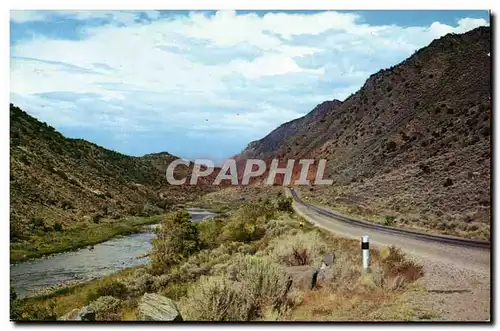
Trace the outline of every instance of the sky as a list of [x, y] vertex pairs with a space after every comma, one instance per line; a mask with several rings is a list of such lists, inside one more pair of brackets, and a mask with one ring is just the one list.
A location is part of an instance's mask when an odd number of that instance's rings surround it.
[[304, 115], [323, 101], [337, 99], [342, 101], [360, 88], [371, 74], [399, 63], [435, 39], [450, 33], [463, 33], [479, 26], [489, 25], [489, 13], [484, 11], [10, 11], [10, 101], [38, 119], [54, 127], [68, 137], [85, 139], [125, 154], [138, 156], [165, 151], [186, 159], [209, 158], [218, 162], [243, 150], [249, 142], [262, 138], [281, 124]]

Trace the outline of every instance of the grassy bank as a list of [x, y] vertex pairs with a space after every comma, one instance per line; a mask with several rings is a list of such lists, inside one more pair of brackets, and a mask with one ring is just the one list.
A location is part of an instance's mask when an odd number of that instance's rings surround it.
[[[248, 321], [327, 320], [418, 320], [430, 315], [405, 304], [403, 297], [417, 295], [420, 287], [413, 282], [422, 276], [422, 268], [407, 258], [397, 249], [392, 247], [379, 251], [371, 249], [372, 272], [368, 274], [362, 272], [358, 241], [334, 236], [309, 224], [290, 209], [291, 205], [279, 197], [278, 199], [252, 201], [213, 219], [198, 223], [190, 223], [185, 213], [179, 212], [164, 218], [162, 230], [153, 244], [150, 264], [139, 268], [126, 270], [104, 278], [57, 291], [49, 295], [11, 301], [11, 318], [18, 320], [44, 320], [59, 317], [76, 308], [88, 305], [97, 307], [97, 320], [136, 320], [138, 302], [144, 293], [157, 293], [177, 301], [184, 320]], [[329, 252], [335, 252], [336, 257], [330, 278], [319, 281], [315, 289], [295, 283], [290, 290], [287, 286], [289, 268], [317, 268], [323, 256]]]
[[119, 235], [126, 235], [139, 232], [142, 225], [152, 224], [160, 222], [161, 216], [153, 216], [149, 217], [128, 217], [116, 220], [112, 219], [102, 219], [98, 224], [90, 223], [84, 223], [68, 229], [58, 232], [54, 231], [45, 233], [40, 233], [32, 236], [27, 240], [10, 243], [10, 262], [14, 263], [55, 253], [78, 249], [79, 248], [97, 244]]

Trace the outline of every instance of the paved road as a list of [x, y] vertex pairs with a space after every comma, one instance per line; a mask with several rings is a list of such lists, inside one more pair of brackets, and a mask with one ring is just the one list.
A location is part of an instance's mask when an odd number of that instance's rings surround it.
[[393, 231], [384, 227], [377, 227], [370, 223], [366, 225], [358, 221], [349, 222], [348, 218], [327, 208], [321, 207], [302, 201], [296, 191], [287, 188], [287, 195], [294, 197], [294, 207], [297, 213], [316, 225], [334, 233], [360, 240], [363, 235], [370, 236], [370, 246], [381, 247], [391, 245], [399, 247], [406, 253], [424, 265], [424, 269], [426, 274], [422, 281], [429, 292], [422, 300], [421, 304], [428, 308], [439, 312], [444, 320], [469, 320], [482, 321], [490, 319], [490, 251], [489, 244], [484, 242], [463, 240], [455, 240], [451, 237], [429, 238], [424, 235]]

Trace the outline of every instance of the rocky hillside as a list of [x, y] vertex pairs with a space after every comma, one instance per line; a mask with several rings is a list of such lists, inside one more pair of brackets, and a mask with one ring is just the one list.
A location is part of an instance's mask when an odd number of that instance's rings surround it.
[[311, 158], [328, 160], [327, 175], [334, 180], [333, 186], [303, 189], [310, 198], [353, 214], [392, 224], [429, 229], [438, 232], [482, 238], [489, 237], [490, 208], [491, 118], [491, 34], [489, 27], [481, 27], [461, 35], [449, 34], [432, 42], [398, 65], [378, 72], [369, 77], [361, 89], [342, 102], [334, 101], [323, 103], [306, 116], [283, 125], [259, 141], [251, 142], [238, 158], [251, 158], [255, 157], [288, 159]]
[[[53, 229], [54, 223], [59, 223], [66, 227], [76, 223], [97, 221], [101, 217], [116, 218], [126, 215], [148, 215], [162, 212], [172, 204], [189, 200], [209, 188], [205, 187], [190, 187], [170, 186], [165, 179], [166, 166], [177, 158], [167, 153], [151, 154], [141, 157], [131, 157], [101, 147], [81, 139], [68, 139], [47, 124], [40, 122], [12, 104], [10, 108], [10, 196], [11, 236], [15, 239], [38, 228]], [[187, 173], [189, 169], [179, 167], [179, 172]]]
[[[307, 132], [313, 131], [318, 135], [321, 131], [321, 125], [319, 124], [326, 122], [321, 120], [329, 113], [340, 107], [341, 102], [337, 100], [326, 101], [318, 105], [309, 113], [302, 117], [283, 124], [263, 138], [257, 141], [251, 142], [243, 152], [235, 157], [238, 159], [259, 158], [264, 158], [283, 148], [287, 144], [287, 140], [293, 136], [305, 137]], [[286, 146], [286, 152], [290, 152], [293, 146]]]

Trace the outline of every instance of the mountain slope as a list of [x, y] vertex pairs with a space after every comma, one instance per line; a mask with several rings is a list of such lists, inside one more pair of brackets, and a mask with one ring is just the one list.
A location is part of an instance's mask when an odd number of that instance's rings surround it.
[[341, 103], [313, 118], [312, 113], [292, 122], [295, 128], [284, 134], [274, 132], [257, 142], [253, 142], [240, 154], [240, 158], [256, 157], [289, 159], [310, 158], [328, 160], [327, 173], [335, 181], [331, 187], [318, 187], [307, 190], [309, 195], [320, 202], [369, 218], [381, 218], [390, 223], [394, 219], [402, 225], [430, 229], [439, 232], [485, 238], [489, 236], [490, 207], [491, 79], [491, 33], [489, 27], [481, 27], [461, 35], [449, 34], [435, 41], [395, 67], [381, 71], [369, 77], [361, 89]]
[[[116, 218], [126, 215], [145, 215], [158, 213], [173, 203], [181, 202], [196, 196], [207, 187], [190, 187], [170, 186], [164, 177], [167, 165], [177, 158], [167, 153], [151, 154], [141, 157], [131, 157], [101, 147], [81, 139], [68, 139], [46, 124], [40, 122], [15, 106], [10, 104], [10, 192], [11, 236], [15, 239], [33, 231], [52, 229], [55, 223], [60, 223], [66, 227], [79, 223], [96, 220], [101, 217]], [[177, 171], [187, 173], [188, 169], [179, 167]]]

